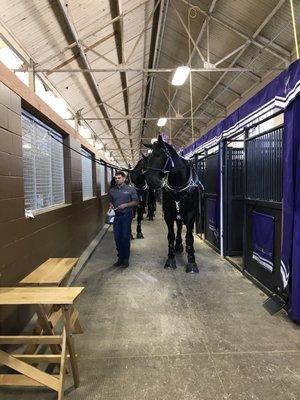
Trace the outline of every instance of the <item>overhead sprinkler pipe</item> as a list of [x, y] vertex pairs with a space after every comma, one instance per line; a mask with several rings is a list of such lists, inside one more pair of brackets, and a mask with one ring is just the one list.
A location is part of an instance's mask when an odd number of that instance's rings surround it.
[[299, 59], [299, 51], [297, 35], [296, 23], [295, 18], [294, 9], [293, 0], [290, 0], [291, 13], [292, 19], [293, 28], [294, 38], [295, 43], [296, 55], [297, 59]]

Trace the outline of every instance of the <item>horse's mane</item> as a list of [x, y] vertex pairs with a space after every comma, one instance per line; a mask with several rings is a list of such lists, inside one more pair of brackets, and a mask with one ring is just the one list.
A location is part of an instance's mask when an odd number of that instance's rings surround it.
[[183, 162], [184, 160], [185, 164], [189, 164], [189, 161], [185, 159], [182, 155], [180, 155], [174, 147], [170, 144], [164, 141], [164, 145], [168, 148], [168, 152], [169, 151], [171, 156], [174, 157], [172, 156], [179, 157]]

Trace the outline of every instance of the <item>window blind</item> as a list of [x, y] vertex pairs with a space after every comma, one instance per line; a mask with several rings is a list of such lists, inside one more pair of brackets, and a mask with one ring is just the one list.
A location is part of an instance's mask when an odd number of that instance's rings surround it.
[[34, 211], [55, 205], [63, 204], [65, 200], [64, 173], [63, 144], [63, 140], [62, 136], [51, 129], [31, 115], [27, 113], [22, 113], [22, 138], [23, 156], [25, 209]]
[[83, 149], [81, 149], [82, 172], [82, 188], [83, 200], [89, 199], [93, 197], [93, 189], [92, 168], [92, 156], [90, 153]]
[[100, 185], [101, 195], [107, 194], [106, 193], [105, 176], [105, 165], [100, 164]]

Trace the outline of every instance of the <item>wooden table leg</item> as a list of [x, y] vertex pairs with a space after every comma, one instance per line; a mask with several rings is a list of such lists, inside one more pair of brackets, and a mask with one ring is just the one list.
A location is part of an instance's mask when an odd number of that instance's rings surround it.
[[80, 383], [78, 366], [75, 352], [74, 339], [72, 333], [71, 319], [70, 312], [70, 307], [68, 306], [64, 306], [63, 308], [63, 312], [65, 321], [66, 335], [66, 339], [69, 352], [71, 365], [75, 387], [78, 387]]
[[63, 332], [62, 351], [61, 356], [60, 375], [60, 386], [58, 392], [58, 400], [63, 400], [64, 396], [64, 380], [66, 369], [66, 359], [67, 355], [66, 342], [66, 330], [64, 327]]
[[[38, 320], [40, 325], [42, 329], [44, 334], [49, 335], [54, 335], [53, 329], [48, 319], [47, 314], [43, 306], [41, 305], [37, 305], [36, 308], [36, 312], [38, 316]], [[54, 354], [59, 354], [61, 353], [61, 349], [60, 346], [54, 345], [49, 346]]]

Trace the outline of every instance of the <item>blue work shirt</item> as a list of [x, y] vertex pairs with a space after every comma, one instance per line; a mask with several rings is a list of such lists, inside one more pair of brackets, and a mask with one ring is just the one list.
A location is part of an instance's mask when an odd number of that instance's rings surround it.
[[[116, 208], [122, 204], [131, 202], [132, 201], [139, 201], [138, 196], [136, 190], [132, 187], [125, 184], [124, 184], [120, 186], [117, 185], [110, 189], [109, 193], [109, 197], [110, 201], [113, 205], [114, 208]], [[115, 212], [120, 213], [132, 212], [132, 207], [127, 207], [122, 210], [118, 210]]]

